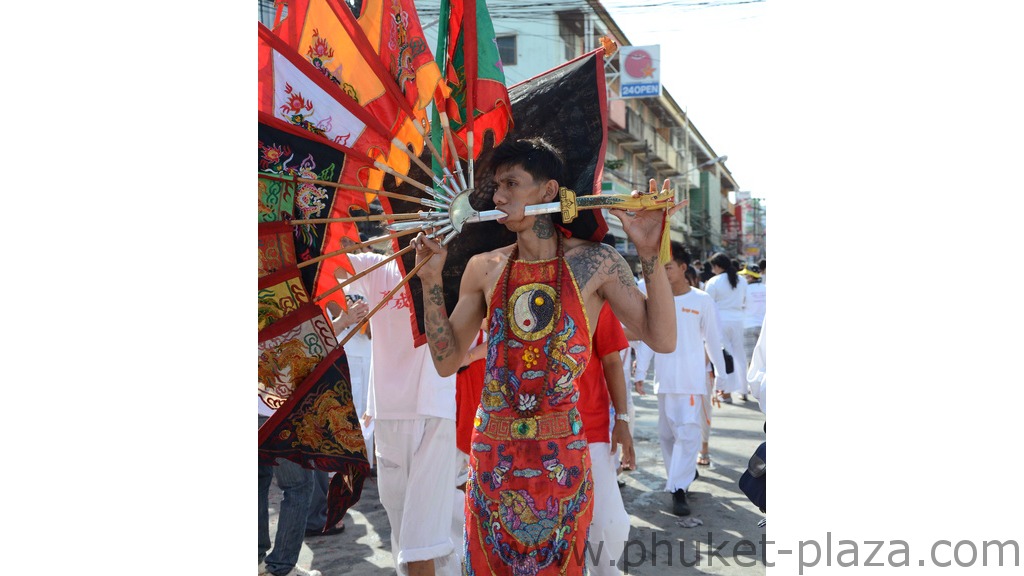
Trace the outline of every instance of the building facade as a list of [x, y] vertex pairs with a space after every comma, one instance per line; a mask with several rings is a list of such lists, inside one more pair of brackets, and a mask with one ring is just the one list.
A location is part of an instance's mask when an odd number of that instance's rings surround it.
[[[671, 225], [671, 238], [684, 242], [694, 254], [704, 257], [714, 251], [724, 249], [738, 255], [743, 233], [741, 217], [728, 194], [739, 189], [738, 184], [721, 158], [664, 86], [659, 97], [618, 99], [619, 65], [617, 56], [606, 60], [607, 81], [609, 89], [609, 131], [602, 193], [628, 194], [635, 189], [645, 189], [650, 178], [660, 182], [669, 178], [680, 200], [689, 199], [689, 205], [674, 216]], [[599, 0], [572, 0], [554, 3], [525, 0], [489, 0], [487, 4], [492, 18], [507, 83], [510, 87], [599, 47], [601, 38], [610, 36], [620, 47], [632, 45]], [[439, 0], [419, 0], [417, 5], [428, 43], [436, 47]], [[621, 251], [628, 257], [634, 254], [616, 218], [610, 216], [607, 221]]]
[[[725, 157], [718, 154], [664, 85], [660, 97], [618, 99], [619, 65], [617, 56], [606, 60], [607, 81], [609, 89], [609, 128], [602, 193], [628, 194], [635, 189], [646, 189], [648, 180], [652, 178], [659, 182], [669, 179], [680, 200], [689, 200], [688, 206], [676, 214], [671, 221], [671, 237], [687, 245], [693, 254], [705, 258], [714, 251], [723, 250], [746, 259], [745, 246], [754, 245], [757, 233], [750, 219], [745, 228], [742, 208], [728, 198], [740, 188], [727, 167]], [[515, 85], [582, 55], [600, 46], [602, 37], [610, 37], [621, 47], [632, 44], [599, 0], [568, 0], [555, 3], [530, 0], [488, 0], [487, 4], [492, 20], [507, 85]], [[436, 48], [440, 0], [416, 0], [418, 13], [429, 47]], [[627, 241], [616, 217], [606, 217], [611, 233], [617, 238], [619, 250], [631, 261], [636, 252]], [[259, 0], [261, 19], [273, 15], [273, 0]], [[760, 224], [760, 254], [763, 254], [764, 208], [758, 203], [757, 214]], [[596, 191], [576, 191], [581, 194], [592, 194]]]

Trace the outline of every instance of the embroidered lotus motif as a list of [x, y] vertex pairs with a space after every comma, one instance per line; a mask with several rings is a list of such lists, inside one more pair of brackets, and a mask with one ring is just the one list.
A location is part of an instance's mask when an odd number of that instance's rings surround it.
[[531, 394], [520, 394], [518, 401], [518, 410], [521, 412], [531, 412], [535, 410], [537, 406], [537, 400], [535, 395]]

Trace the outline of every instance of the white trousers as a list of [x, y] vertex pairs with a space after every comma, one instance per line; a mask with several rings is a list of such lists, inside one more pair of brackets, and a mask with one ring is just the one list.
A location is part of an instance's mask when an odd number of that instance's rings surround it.
[[375, 466], [373, 454], [373, 443], [374, 427], [372, 423], [368, 426], [363, 426], [363, 415], [366, 411], [370, 370], [370, 362], [371, 356], [348, 356], [353, 403], [364, 439], [371, 468]]
[[456, 474], [454, 498], [452, 510], [452, 539], [455, 546], [455, 553], [460, 564], [464, 561], [465, 552], [466, 504], [466, 494], [456, 487], [464, 484], [468, 481], [469, 469], [469, 455], [457, 449], [456, 460]]
[[725, 393], [747, 394], [746, 374], [747, 370], [746, 352], [744, 346], [744, 329], [742, 320], [728, 321], [721, 322], [723, 333], [723, 344], [733, 357], [734, 371], [723, 379], [724, 384], [720, 384], [720, 389]]
[[586, 556], [590, 574], [598, 576], [612, 575], [617, 576], [622, 574], [616, 565], [623, 552], [630, 531], [630, 520], [624, 508], [621, 494], [617, 484], [617, 458], [611, 451], [611, 443], [594, 443], [588, 445], [592, 466], [591, 470], [594, 486], [593, 516], [588, 538], [589, 551]]
[[660, 393], [658, 397], [659, 416], [658, 427], [659, 439], [666, 468], [666, 491], [673, 492], [679, 489], [687, 489], [693, 480], [696, 472], [696, 463], [701, 444], [701, 421], [703, 410], [703, 395]]
[[710, 430], [711, 426], [712, 400], [714, 392], [714, 379], [710, 372], [706, 372], [706, 394], [704, 395], [702, 404], [703, 408], [700, 422], [701, 426], [701, 442], [706, 444], [709, 440]]
[[461, 563], [455, 552], [455, 544], [452, 539], [452, 518], [455, 495], [456, 454], [455, 421], [441, 418], [426, 418], [413, 420], [376, 420], [376, 448], [378, 488], [380, 500], [386, 511], [391, 529], [392, 552], [398, 573], [403, 576], [408, 576], [408, 562], [434, 559], [436, 575], [458, 575], [461, 571]]

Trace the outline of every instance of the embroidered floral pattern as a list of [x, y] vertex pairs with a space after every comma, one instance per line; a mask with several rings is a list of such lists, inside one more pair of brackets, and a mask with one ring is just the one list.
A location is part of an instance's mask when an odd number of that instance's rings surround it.
[[518, 410], [521, 412], [533, 412], [537, 407], [537, 399], [535, 395], [531, 394], [519, 394]]
[[538, 363], [540, 356], [540, 350], [532, 346], [527, 346], [523, 352], [523, 360], [524, 364], [527, 369], [533, 368]]

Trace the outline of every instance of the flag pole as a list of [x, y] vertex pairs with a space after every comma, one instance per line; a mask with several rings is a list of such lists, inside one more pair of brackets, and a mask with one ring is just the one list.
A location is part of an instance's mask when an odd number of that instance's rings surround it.
[[435, 254], [431, 252], [408, 273], [366, 316], [354, 327], [344, 339], [339, 342], [339, 346], [344, 346], [352, 336], [361, 329], [378, 310], [388, 303], [395, 293], [406, 285], [411, 279], [427, 262]]
[[[417, 233], [421, 230], [417, 229], [412, 229], [400, 231], [389, 235], [375, 238], [337, 250], [297, 264], [297, 268], [301, 269], [333, 257], [350, 252], [354, 250], [414, 233]], [[329, 293], [325, 293], [316, 299], [321, 299]]]
[[437, 207], [427, 203], [429, 200], [424, 199], [417, 197], [373, 188], [351, 185], [328, 181], [296, 177], [284, 176], [262, 172], [259, 172], [259, 177], [288, 183], [289, 182], [307, 183], [319, 186], [323, 186], [368, 193], [419, 204], [430, 207]]
[[469, 183], [469, 188], [475, 188], [474, 169], [474, 121], [476, 109], [475, 94], [475, 86], [478, 74], [477, 4], [477, 0], [468, 0], [463, 15], [463, 23], [464, 37], [463, 46], [465, 62], [466, 100], [468, 161]]
[[405, 248], [395, 253], [381, 261], [348, 278], [320, 295], [314, 300], [319, 301], [370, 273], [398, 257], [400, 257], [414, 249], [411, 244]]

